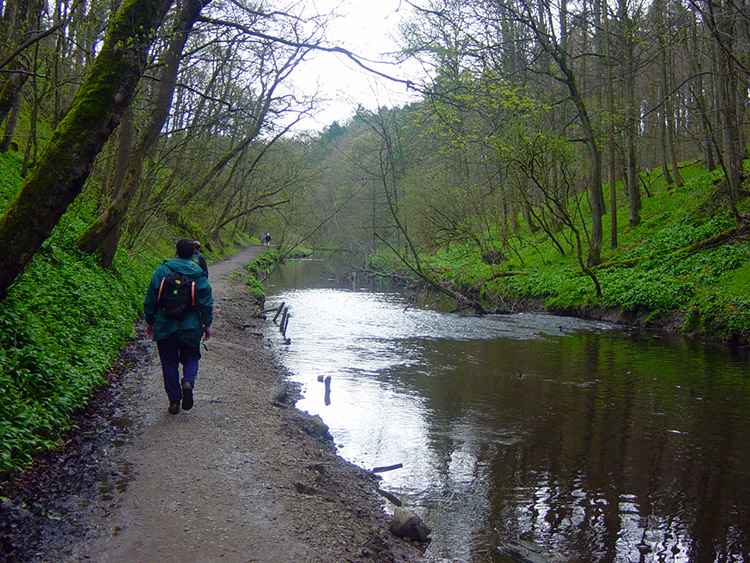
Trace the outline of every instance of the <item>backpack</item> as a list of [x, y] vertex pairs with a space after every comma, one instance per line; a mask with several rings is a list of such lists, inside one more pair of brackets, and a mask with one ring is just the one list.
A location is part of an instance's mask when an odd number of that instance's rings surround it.
[[162, 279], [157, 298], [157, 303], [159, 304], [164, 315], [170, 318], [183, 318], [195, 305], [196, 284], [187, 276], [178, 272], [171, 272]]

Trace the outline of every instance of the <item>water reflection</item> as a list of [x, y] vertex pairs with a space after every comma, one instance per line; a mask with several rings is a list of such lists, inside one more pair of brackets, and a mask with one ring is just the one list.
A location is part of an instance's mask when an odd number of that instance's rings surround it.
[[[302, 385], [305, 395], [298, 408], [321, 415], [330, 428], [344, 457], [366, 468], [401, 463], [404, 468], [383, 474], [382, 487], [400, 497], [433, 527], [433, 541], [427, 552], [428, 560], [471, 561], [505, 561], [493, 547], [517, 538], [537, 542], [550, 561], [750, 561], [750, 427], [748, 370], [746, 364], [717, 348], [581, 320], [535, 315], [476, 318], [410, 308], [404, 312], [404, 297], [396, 293], [362, 291], [354, 285], [342, 290], [326, 279], [308, 288], [287, 288], [277, 278], [274, 300], [288, 302], [293, 316], [288, 329], [293, 345], [281, 348], [282, 359]], [[331, 376], [330, 389], [317, 379]]]

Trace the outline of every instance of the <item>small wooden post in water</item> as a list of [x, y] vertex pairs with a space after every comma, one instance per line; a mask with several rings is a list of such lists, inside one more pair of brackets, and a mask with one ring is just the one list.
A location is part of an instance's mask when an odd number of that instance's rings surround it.
[[279, 326], [280, 334], [281, 332], [285, 344], [289, 345], [292, 341], [286, 337], [286, 332], [288, 325], [290, 316], [288, 307], [285, 307], [283, 311]]
[[281, 317], [279, 324], [279, 330], [283, 335], [285, 330], [285, 325], [288, 314], [288, 309], [289, 308], [285, 307], [282, 312]]
[[285, 307], [285, 302], [281, 302], [281, 303], [278, 307], [275, 315], [272, 322], [276, 323], [277, 319], [284, 309]]

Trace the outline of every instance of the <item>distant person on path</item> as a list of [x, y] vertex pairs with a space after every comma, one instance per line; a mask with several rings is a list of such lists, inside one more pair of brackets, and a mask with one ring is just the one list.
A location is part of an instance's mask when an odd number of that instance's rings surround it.
[[201, 254], [199, 250], [201, 245], [199, 241], [194, 241], [194, 252], [191, 258], [193, 262], [199, 265], [205, 273], [207, 279], [208, 277], [208, 270], [207, 263], [205, 257]]
[[271, 237], [270, 233], [266, 233], [265, 238], [265, 244], [268, 246], [270, 246]]
[[[147, 324], [147, 336], [156, 341], [161, 362], [165, 390], [169, 400], [168, 413], [178, 415], [181, 401], [183, 411], [193, 407], [193, 391], [199, 363], [201, 338], [205, 341], [210, 340], [213, 309], [212, 290], [205, 273], [192, 259], [195, 248], [193, 239], [182, 238], [176, 244], [176, 259], [164, 261], [156, 270], [151, 279], [144, 302], [145, 319]], [[180, 383], [179, 365], [183, 366], [182, 382]]]

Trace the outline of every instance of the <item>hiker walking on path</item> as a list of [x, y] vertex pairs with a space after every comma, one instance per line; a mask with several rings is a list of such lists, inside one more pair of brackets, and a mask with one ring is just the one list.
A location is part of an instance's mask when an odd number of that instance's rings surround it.
[[[151, 279], [144, 302], [145, 319], [147, 324], [147, 336], [156, 341], [161, 362], [165, 390], [169, 400], [168, 413], [178, 415], [181, 401], [183, 411], [193, 407], [193, 391], [200, 358], [200, 342], [210, 340], [213, 317], [213, 304], [212, 291], [205, 272], [191, 259], [196, 248], [192, 239], [183, 238], [178, 241], [176, 247], [176, 258], [165, 262], [157, 268]], [[181, 363], [183, 368], [181, 384], [179, 369]]]
[[265, 245], [270, 246], [271, 237], [270, 233], [266, 233], [264, 240], [265, 240]]
[[208, 279], [208, 269], [206, 260], [199, 250], [201, 245], [199, 241], [194, 241], [194, 252], [191, 258], [193, 262], [199, 265], [204, 272]]

